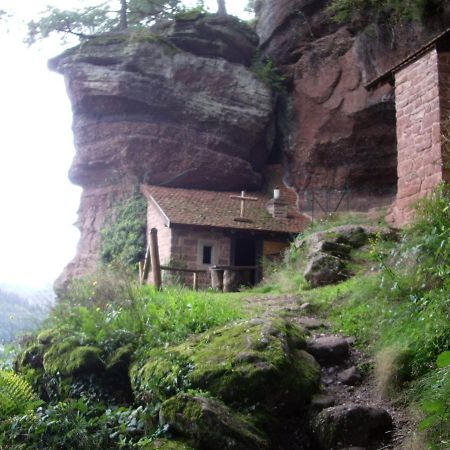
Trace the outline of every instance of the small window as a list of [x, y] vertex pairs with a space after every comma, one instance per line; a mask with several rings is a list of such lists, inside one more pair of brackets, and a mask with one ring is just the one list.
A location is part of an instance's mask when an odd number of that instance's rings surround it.
[[203, 246], [203, 250], [202, 263], [206, 265], [208, 265], [212, 263], [212, 246], [208, 245], [204, 245], [206, 246]]

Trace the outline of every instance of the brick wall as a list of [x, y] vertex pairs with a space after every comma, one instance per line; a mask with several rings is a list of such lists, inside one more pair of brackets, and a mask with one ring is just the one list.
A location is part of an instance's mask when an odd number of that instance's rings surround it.
[[[442, 180], [443, 175], [442, 166], [441, 117], [439, 79], [439, 57], [436, 50], [432, 49], [416, 61], [403, 68], [395, 74], [396, 90], [397, 142], [398, 148], [398, 187], [396, 199], [392, 208], [390, 220], [397, 226], [401, 226], [411, 221], [413, 214], [411, 206], [415, 201], [429, 194], [433, 188]], [[446, 62], [446, 69], [450, 67]]]
[[[230, 239], [219, 232], [215, 231], [203, 230], [196, 227], [182, 226], [184, 227], [173, 227], [172, 232], [171, 246], [172, 254], [172, 262], [176, 263], [180, 262], [185, 268], [192, 269], [207, 269], [209, 265], [202, 265], [202, 245], [213, 245], [212, 264], [223, 265], [230, 265], [230, 254], [231, 244]], [[206, 288], [210, 286], [210, 276], [208, 272], [207, 274], [199, 274], [199, 287]], [[187, 285], [192, 285], [192, 274], [187, 274], [182, 281]]]

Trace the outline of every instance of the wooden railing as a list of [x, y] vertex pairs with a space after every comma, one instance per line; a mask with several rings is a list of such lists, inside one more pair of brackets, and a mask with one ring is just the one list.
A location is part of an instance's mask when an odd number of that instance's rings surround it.
[[150, 267], [152, 270], [154, 285], [158, 290], [162, 288], [162, 271], [178, 272], [183, 273], [192, 273], [193, 277], [192, 286], [194, 290], [198, 290], [198, 273], [206, 273], [209, 271], [202, 269], [188, 269], [179, 267], [161, 266], [160, 262], [157, 232], [157, 228], [152, 228], [150, 234], [150, 241], [146, 253], [145, 260], [139, 264], [139, 279], [141, 284], [146, 284], [150, 271]]

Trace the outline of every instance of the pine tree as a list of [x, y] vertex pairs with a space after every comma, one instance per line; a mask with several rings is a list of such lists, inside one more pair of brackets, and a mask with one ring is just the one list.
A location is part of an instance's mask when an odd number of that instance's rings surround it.
[[26, 42], [30, 45], [41, 39], [45, 38], [54, 33], [61, 34], [65, 38], [69, 35], [74, 35], [82, 39], [91, 37], [102, 33], [114, 31], [122, 31], [132, 28], [147, 26], [158, 20], [170, 17], [182, 10], [181, 0], [109, 0], [95, 6], [91, 6], [80, 9], [68, 10], [61, 10], [54, 6], [49, 6], [39, 19], [29, 22]]

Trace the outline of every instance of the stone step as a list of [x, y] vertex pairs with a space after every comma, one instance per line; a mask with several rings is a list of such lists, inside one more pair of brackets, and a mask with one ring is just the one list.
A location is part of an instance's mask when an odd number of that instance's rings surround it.
[[314, 356], [321, 365], [327, 366], [343, 364], [348, 359], [350, 352], [350, 347], [347, 340], [339, 336], [333, 336], [329, 335], [327, 336], [315, 337], [308, 342], [307, 347], [307, 351]]

